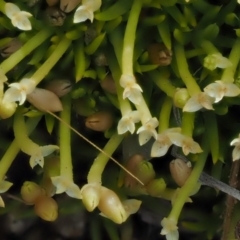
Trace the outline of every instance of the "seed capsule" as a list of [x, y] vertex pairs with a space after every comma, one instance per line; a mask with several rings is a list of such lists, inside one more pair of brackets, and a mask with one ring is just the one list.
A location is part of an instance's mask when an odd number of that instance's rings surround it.
[[185, 105], [187, 101], [190, 97], [190, 96], [186, 88], [180, 88], [182, 89], [177, 89], [177, 91], [175, 93], [173, 101], [174, 101], [174, 105], [179, 108], [183, 108]]
[[187, 163], [181, 159], [176, 159], [170, 162], [170, 169], [171, 175], [174, 180], [177, 184], [179, 187], [183, 186], [190, 175], [192, 170], [190, 163], [190, 162]]
[[72, 85], [70, 81], [65, 79], [56, 79], [51, 81], [45, 86], [45, 90], [46, 89], [54, 93], [59, 97], [61, 97], [65, 95], [71, 91], [72, 87]]

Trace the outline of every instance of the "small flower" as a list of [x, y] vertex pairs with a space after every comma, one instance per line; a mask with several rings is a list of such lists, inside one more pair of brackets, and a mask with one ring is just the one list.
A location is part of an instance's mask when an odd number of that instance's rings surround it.
[[58, 146], [54, 145], [39, 146], [37, 145], [36, 149], [33, 151], [30, 159], [30, 165], [33, 169], [36, 165], [40, 165], [43, 169], [44, 163], [44, 157], [48, 156], [49, 155], [56, 150], [60, 149], [59, 148]]
[[93, 21], [94, 15], [93, 13], [98, 10], [101, 6], [102, 2], [101, 0], [82, 0], [82, 5], [79, 7], [77, 9], [74, 15], [74, 18], [73, 22], [76, 23], [83, 22], [87, 20], [88, 18], [92, 23]]
[[209, 55], [204, 58], [204, 64], [203, 62], [204, 67], [212, 71], [213, 70], [217, 68], [217, 67], [220, 68], [227, 68], [232, 66], [232, 63], [229, 61], [230, 60], [224, 57], [219, 53], [217, 53]]
[[157, 118], [154, 117], [147, 121], [143, 126], [138, 129], [137, 134], [139, 134], [139, 143], [141, 146], [149, 141], [151, 137], [155, 137], [153, 138], [157, 139], [157, 133], [155, 129], [158, 125], [159, 122], [158, 122]]
[[8, 18], [12, 20], [11, 21], [13, 25], [21, 30], [31, 30], [32, 28], [31, 23], [28, 18], [32, 16], [33, 15], [29, 13], [24, 11], [21, 11], [18, 6], [12, 3], [6, 3], [5, 6], [5, 12]]
[[188, 100], [185, 105], [183, 109], [183, 111], [188, 112], [195, 112], [201, 109], [202, 108], [208, 109], [209, 110], [213, 110], [212, 104], [214, 103], [214, 98], [210, 97], [207, 93], [202, 92], [195, 95], [188, 99]]
[[118, 125], [117, 130], [118, 128], [118, 134], [123, 134], [128, 131], [132, 133], [130, 134], [133, 134], [135, 130], [135, 123], [139, 122], [140, 120], [140, 115], [138, 111], [132, 111], [127, 114], [124, 115], [119, 122]]
[[58, 176], [56, 177], [52, 177], [51, 179], [53, 184], [56, 188], [56, 194], [62, 194], [60, 193], [66, 192], [67, 195], [73, 198], [81, 199], [81, 195], [80, 188], [72, 181], [74, 180], [67, 178], [69, 177], [63, 176]]
[[179, 133], [169, 133], [168, 136], [173, 144], [174, 144], [179, 147], [182, 147], [182, 150], [185, 155], [188, 155], [190, 153], [198, 153], [202, 152], [202, 150], [199, 144], [192, 139], [191, 137], [185, 136], [183, 134]]
[[171, 128], [169, 129], [168, 129], [159, 134], [158, 134], [157, 138], [152, 147], [151, 152], [151, 157], [159, 157], [164, 156], [167, 152], [169, 148], [172, 144], [172, 143], [169, 137], [168, 138], [168, 133], [171, 132], [179, 132], [182, 130], [179, 128]]
[[239, 138], [234, 139], [230, 144], [231, 146], [235, 146], [234, 151], [233, 149], [232, 155], [233, 161], [239, 160], [240, 158], [240, 133], [238, 137]]
[[161, 222], [161, 224], [163, 228], [164, 229], [162, 229], [160, 234], [162, 235], [166, 235], [166, 239], [169, 240], [178, 240], [179, 238], [179, 234], [177, 225], [177, 221], [174, 219], [169, 218], [168, 220], [168, 218], [164, 218]]
[[[10, 182], [3, 180], [1, 181], [0, 182], [0, 194], [6, 192], [13, 184]], [[5, 207], [5, 204], [1, 196], [0, 197], [0, 207]]]
[[9, 84], [9, 88], [10, 87], [5, 93], [3, 98], [3, 102], [14, 102], [19, 101], [19, 105], [21, 105], [25, 102], [27, 95], [31, 93], [35, 88], [35, 83], [34, 81], [30, 79], [24, 78], [19, 83], [15, 83]]
[[120, 79], [120, 84], [124, 89], [123, 95], [123, 99], [127, 98], [132, 102], [137, 105], [140, 104], [142, 98], [141, 96], [141, 92], [143, 92], [140, 86], [137, 84], [135, 79], [134, 76], [128, 75], [122, 75]]
[[219, 81], [215, 81], [215, 83], [212, 83], [207, 86], [204, 88], [204, 92], [206, 93], [211, 97], [215, 98], [215, 103], [219, 102], [224, 96], [229, 97], [234, 97], [239, 95], [240, 93], [240, 89], [234, 83], [230, 83], [224, 82], [220, 80]]

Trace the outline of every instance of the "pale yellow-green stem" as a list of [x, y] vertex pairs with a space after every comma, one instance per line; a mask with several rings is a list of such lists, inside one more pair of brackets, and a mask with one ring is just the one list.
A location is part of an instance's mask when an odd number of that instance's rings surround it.
[[[0, 179], [4, 179], [5, 176], [12, 163], [20, 150], [19, 146], [16, 139], [15, 138], [3, 156], [0, 162]], [[34, 118], [30, 118], [27, 122], [26, 124], [27, 126], [28, 134], [30, 134], [36, 127], [41, 118], [42, 117], [38, 117]]]
[[[87, 180], [88, 178], [88, 183], [97, 183], [101, 184], [102, 174], [104, 169], [106, 165], [109, 160], [109, 157], [101, 152], [94, 161], [88, 174]], [[124, 135], [119, 135], [116, 133], [112, 135], [112, 136], [108, 142], [103, 149], [104, 152], [111, 156], [120, 144], [124, 137]]]
[[47, 27], [40, 31], [23, 45], [20, 49], [15, 52], [9, 57], [0, 64], [0, 68], [5, 74], [12, 69], [22, 60], [35, 49], [41, 44], [49, 37], [50, 37], [53, 31]]
[[60, 114], [60, 116], [63, 122], [60, 122], [59, 131], [59, 137], [60, 157], [60, 175], [63, 176], [67, 177], [68, 179], [73, 180], [73, 174], [72, 170], [73, 168], [72, 164], [71, 149], [71, 129], [64, 123], [70, 124], [71, 118], [71, 96], [67, 95], [63, 97], [62, 102], [63, 106], [63, 110]]
[[40, 83], [38, 82], [41, 82], [49, 72], [59, 60], [66, 51], [70, 45], [71, 44], [71, 40], [70, 40], [65, 37], [64, 36], [60, 42], [53, 52], [49, 57], [38, 69], [32, 76], [31, 79], [35, 81], [36, 85]]
[[168, 129], [169, 125], [169, 123], [172, 107], [173, 103], [172, 102], [172, 98], [171, 98], [167, 96], [166, 96], [163, 103], [160, 113], [159, 120], [158, 133], [160, 133], [167, 129]]
[[203, 40], [201, 44], [201, 46], [205, 52], [206, 53], [210, 55], [213, 54], [219, 53], [218, 49], [209, 41], [207, 40]]
[[194, 123], [195, 113], [183, 112], [182, 119], [182, 127], [181, 125], [182, 130], [181, 133], [186, 136], [192, 137], [192, 135], [194, 127]]

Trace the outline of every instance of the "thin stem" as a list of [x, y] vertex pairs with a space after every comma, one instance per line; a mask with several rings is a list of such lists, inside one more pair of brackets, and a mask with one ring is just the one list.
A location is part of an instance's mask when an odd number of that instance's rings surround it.
[[169, 123], [172, 107], [172, 99], [170, 97], [166, 97], [164, 101], [160, 112], [159, 121], [158, 133], [160, 133], [167, 129], [168, 129], [169, 125]]
[[[0, 162], [0, 179], [3, 179], [15, 158], [20, 150], [19, 146], [16, 139], [15, 138], [3, 156]], [[32, 134], [31, 133], [36, 127], [41, 118], [42, 117], [37, 117], [35, 118], [31, 118], [27, 121], [26, 125], [27, 125], [28, 134]]]
[[35, 49], [47, 39], [52, 34], [52, 30], [47, 27], [40, 31], [27, 42], [17, 51], [14, 53], [0, 64], [0, 68], [5, 74], [12, 69], [22, 60]]
[[210, 41], [206, 40], [204, 40], [201, 44], [201, 46], [205, 52], [206, 53], [210, 55], [210, 54], [214, 54], [219, 53], [218, 49], [216, 48], [215, 47]]
[[58, 45], [50, 56], [38, 69], [32, 76], [31, 78], [35, 81], [36, 85], [45, 77], [54, 66], [59, 60], [66, 51], [70, 45], [71, 44], [71, 40], [70, 40], [65, 37], [64, 36]]
[[192, 136], [193, 129], [194, 127], [194, 123], [195, 113], [193, 113], [183, 112], [182, 123], [182, 134], [190, 137]]
[[[109, 160], [109, 157], [101, 152], [94, 161], [88, 174], [88, 183], [100, 183], [101, 185], [101, 180], [103, 171], [106, 165]], [[112, 155], [117, 148], [120, 144], [124, 137], [124, 135], [118, 135], [116, 132], [110, 139], [106, 145], [103, 149], [103, 151], [107, 153], [108, 155]]]
[[[68, 127], [62, 122], [60, 122], [59, 131], [59, 135], [60, 143], [59, 141], [60, 151], [60, 174], [61, 176], [65, 176], [70, 179], [72, 180], [73, 179], [73, 175], [72, 171], [73, 167], [72, 165], [71, 148], [71, 133], [69, 127]], [[68, 95], [63, 98], [62, 102], [63, 106], [63, 110], [60, 115], [61, 119], [65, 122], [69, 124], [70, 124], [71, 118], [71, 99]]]
[[201, 92], [200, 88], [193, 77], [189, 71], [184, 49], [182, 45], [176, 42], [175, 45], [175, 55], [179, 72], [181, 77], [187, 88], [190, 95], [192, 96]]

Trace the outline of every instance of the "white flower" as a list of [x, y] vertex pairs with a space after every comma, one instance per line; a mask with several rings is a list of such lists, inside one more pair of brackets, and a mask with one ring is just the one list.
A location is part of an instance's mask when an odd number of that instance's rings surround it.
[[183, 109], [183, 111], [188, 112], [195, 112], [201, 109], [202, 108], [208, 109], [209, 110], [213, 110], [212, 104], [214, 103], [214, 98], [212, 98], [206, 93], [202, 92], [195, 95], [188, 99], [188, 100], [185, 105]]
[[31, 30], [32, 28], [31, 23], [28, 18], [32, 16], [32, 14], [28, 13], [29, 12], [21, 11], [18, 7], [18, 6], [12, 3], [6, 3], [5, 6], [5, 12], [8, 18], [12, 20], [11, 21], [13, 25], [21, 30]]
[[36, 165], [40, 165], [43, 169], [44, 163], [44, 157], [48, 156], [49, 155], [55, 151], [59, 149], [59, 147], [55, 145], [51, 145], [41, 146], [36, 145], [36, 149], [35, 150], [31, 150], [32, 152], [32, 154], [30, 158], [30, 165], [33, 169]]
[[140, 115], [138, 111], [132, 111], [127, 114], [124, 115], [119, 122], [118, 125], [117, 130], [118, 128], [118, 134], [123, 134], [128, 131], [131, 132], [132, 135], [135, 130], [135, 123], [139, 122], [140, 120]]
[[234, 139], [230, 144], [231, 146], [235, 146], [234, 151], [233, 149], [232, 155], [233, 161], [239, 160], [240, 158], [240, 133], [238, 137], [239, 138]]
[[215, 83], [212, 83], [208, 85], [204, 88], [204, 92], [208, 94], [211, 97], [215, 98], [215, 103], [219, 102], [224, 96], [229, 97], [234, 97], [239, 95], [240, 93], [240, 89], [233, 83], [229, 83], [218, 80], [220, 81], [215, 81]]
[[67, 195], [73, 198], [81, 199], [81, 194], [80, 189], [73, 181], [73, 180], [65, 176], [58, 176], [56, 177], [51, 177], [52, 182], [53, 184], [56, 188], [56, 194], [60, 194], [64, 192], [66, 192]]
[[162, 235], [166, 235], [166, 239], [169, 240], [178, 240], [179, 238], [179, 234], [177, 225], [177, 221], [174, 219], [169, 218], [168, 220], [168, 218], [164, 218], [161, 222], [161, 224], [163, 228], [164, 229], [162, 229], [160, 234]]
[[132, 102], [137, 105], [140, 104], [142, 98], [141, 94], [142, 90], [140, 86], [137, 84], [135, 79], [134, 76], [128, 75], [122, 75], [120, 79], [120, 84], [124, 89], [123, 95], [123, 99], [127, 98]]
[[[7, 191], [13, 184], [10, 182], [3, 180], [1, 181], [0, 182], [0, 193], [3, 193]], [[0, 197], [0, 207], [5, 207], [5, 204], [1, 196]]]
[[196, 142], [190, 137], [184, 135], [180, 133], [172, 132], [167, 134], [172, 143], [177, 146], [180, 147], [182, 147], [182, 150], [185, 155], [188, 155], [190, 153], [198, 153], [202, 152], [202, 150], [199, 144]]
[[138, 129], [137, 134], [139, 134], [139, 143], [141, 146], [149, 141], [152, 136], [156, 139], [157, 139], [157, 131], [155, 129], [158, 125], [159, 122], [158, 122], [157, 118], [154, 117], [147, 121], [143, 126]]
[[168, 133], [171, 132], [179, 132], [182, 130], [179, 128], [171, 128], [169, 129], [168, 129], [159, 134], [158, 135], [156, 140], [153, 144], [151, 151], [151, 157], [159, 157], [164, 156], [167, 152], [169, 148], [172, 144], [172, 143], [169, 137], [168, 138]]
[[76, 23], [83, 22], [87, 20], [88, 18], [92, 23], [93, 21], [94, 15], [93, 13], [98, 10], [101, 6], [102, 2], [101, 0], [82, 0], [82, 5], [79, 7], [77, 9], [74, 15], [74, 18], [73, 22]]
[[232, 63], [229, 61], [230, 60], [224, 57], [219, 53], [217, 53], [209, 55], [204, 58], [204, 64], [203, 62], [204, 67], [212, 71], [213, 70], [217, 68], [217, 67], [220, 68], [227, 68], [232, 66]]
[[9, 86], [10, 88], [6, 90], [6, 91], [3, 98], [3, 102], [12, 102], [19, 101], [19, 105], [21, 105], [25, 102], [27, 95], [31, 93], [35, 88], [35, 83], [34, 81], [30, 79], [24, 78], [19, 83], [15, 83], [9, 84]]

